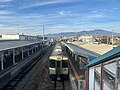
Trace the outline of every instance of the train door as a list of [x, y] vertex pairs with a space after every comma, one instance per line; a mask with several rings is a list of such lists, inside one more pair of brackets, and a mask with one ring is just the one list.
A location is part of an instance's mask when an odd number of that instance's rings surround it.
[[56, 61], [56, 78], [58, 81], [62, 78], [60, 78], [61, 72], [61, 61]]
[[56, 61], [56, 67], [57, 71], [56, 69], [56, 74], [60, 74], [61, 72], [60, 73], [60, 68], [61, 64], [60, 61]]
[[62, 74], [63, 74], [67, 75], [68, 73], [68, 61], [66, 60], [62, 60]]

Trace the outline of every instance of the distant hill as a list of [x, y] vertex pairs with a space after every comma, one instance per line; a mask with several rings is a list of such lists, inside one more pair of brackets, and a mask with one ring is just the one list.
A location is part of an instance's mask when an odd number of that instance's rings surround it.
[[[107, 35], [111, 36], [112, 34], [112, 32], [104, 30], [99, 29], [95, 29], [95, 30], [86, 31], [74, 32], [68, 32], [62, 33], [52, 34], [48, 34], [45, 36], [50, 37], [61, 37], [65, 36], [66, 37], [78, 35], [96, 35], [100, 36]], [[114, 33], [114, 36], [120, 36], [120, 33]]]

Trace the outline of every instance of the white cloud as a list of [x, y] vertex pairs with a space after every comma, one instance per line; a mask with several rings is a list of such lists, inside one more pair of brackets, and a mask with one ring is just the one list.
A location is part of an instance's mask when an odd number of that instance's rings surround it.
[[32, 3], [29, 5], [22, 8], [29, 8], [38, 6], [42, 6], [47, 5], [60, 3], [71, 2], [76, 2], [73, 0], [47, 0], [43, 2], [40, 1], [35, 3]]
[[0, 5], [0, 8], [4, 8], [9, 6], [8, 5]]
[[[94, 23], [86, 23], [78, 25], [73, 25], [61, 24], [57, 24], [51, 25], [49, 26], [45, 25], [45, 34], [52, 33], [68, 32], [76, 32], [84, 30], [88, 30], [87, 31], [89, 30], [96, 29], [102, 29], [110, 31], [113, 30], [116, 32], [119, 32], [120, 34], [120, 27], [119, 29], [120, 22], [113, 22], [105, 23], [107, 22], [103, 23], [98, 23], [92, 22]], [[30, 26], [32, 27], [30, 27], [23, 24], [23, 25], [18, 26], [18, 31], [20, 34], [24, 32], [24, 34], [29, 34], [34, 35], [38, 34], [37, 35], [42, 33], [42, 26], [40, 25], [37, 25], [38, 23], [36, 25], [38, 26], [34, 27]], [[4, 34], [9, 33], [9, 34], [16, 33], [17, 26], [15, 25], [6, 26], [1, 24], [0, 27], [1, 25], [0, 30], [0, 34]]]
[[66, 11], [60, 11], [59, 14], [62, 15], [68, 15], [64, 12]]
[[104, 18], [106, 16], [102, 14], [91, 14], [93, 15], [89, 15], [86, 17], [91, 18]]
[[0, 11], [0, 15], [12, 14], [12, 12], [8, 11]]
[[20, 18], [27, 19], [36, 19], [41, 18], [45, 15], [36, 15], [38, 14], [34, 15], [35, 14], [31, 15], [33, 14], [29, 15], [20, 16]]
[[114, 10], [118, 10], [120, 8], [113, 8]]
[[98, 13], [100, 11], [98, 10], [95, 10], [90, 12], [94, 13]]
[[12, 2], [14, 0], [0, 0], [0, 2]]
[[5, 25], [1, 24], [0, 23], [0, 27], [3, 27]]
[[67, 15], [72, 16], [70, 15], [75, 15], [70, 11], [65, 11], [61, 10], [63, 11], [57, 11], [58, 14], [63, 16]]

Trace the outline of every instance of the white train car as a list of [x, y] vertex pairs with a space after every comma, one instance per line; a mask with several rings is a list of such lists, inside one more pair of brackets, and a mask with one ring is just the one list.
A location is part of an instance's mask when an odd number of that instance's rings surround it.
[[63, 51], [61, 46], [59, 45], [61, 44], [57, 44], [54, 49], [52, 53], [49, 58], [49, 70], [50, 78], [53, 80], [57, 80], [68, 79], [69, 75], [68, 66], [68, 57], [64, 51]]

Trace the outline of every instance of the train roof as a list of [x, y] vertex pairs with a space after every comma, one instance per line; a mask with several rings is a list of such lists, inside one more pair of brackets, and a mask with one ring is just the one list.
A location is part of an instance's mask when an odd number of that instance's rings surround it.
[[50, 57], [48, 58], [50, 59], [63, 60], [61, 59], [65, 60], [68, 60], [68, 58], [67, 54], [63, 51], [61, 46], [59, 45], [61, 44], [57, 44], [54, 49]]
[[53, 50], [51, 55], [53, 56], [54, 55], [60, 55], [62, 52], [62, 48], [59, 43], [57, 44], [56, 44], [54, 49]]
[[62, 56], [59, 55], [55, 56], [50, 56], [49, 58], [50, 60], [54, 60], [59, 61], [64, 60], [64, 61], [68, 60], [68, 57], [66, 56]]
[[63, 56], [67, 56], [67, 54], [61, 49], [55, 49], [55, 47], [51, 55], [52, 56], [59, 56], [59, 55]]
[[55, 49], [62, 49], [61, 45], [59, 44], [61, 43], [59, 43], [55, 45]]

